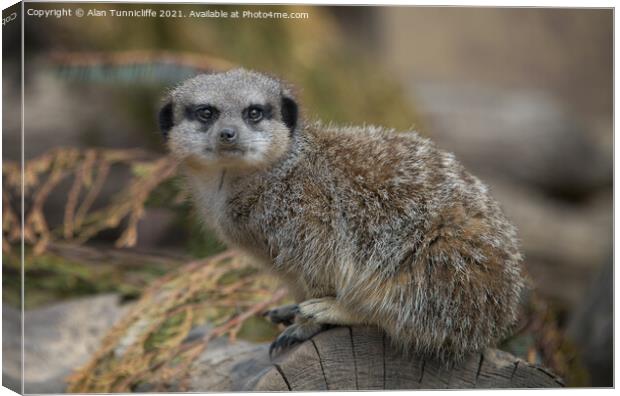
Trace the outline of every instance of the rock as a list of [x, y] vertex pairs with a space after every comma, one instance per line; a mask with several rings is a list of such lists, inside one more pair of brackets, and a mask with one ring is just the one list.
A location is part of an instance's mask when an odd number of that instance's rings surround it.
[[271, 363], [268, 356], [268, 344], [258, 344], [239, 340], [232, 344], [225, 339], [220, 338], [212, 341], [207, 349], [196, 361], [192, 366], [190, 388], [193, 389], [212, 392], [217, 391], [239, 391], [248, 390], [247, 383], [256, 374], [271, 368]]
[[[119, 298], [115, 295], [100, 295], [100, 296], [78, 299], [32, 310], [25, 311], [24, 322], [24, 393], [63, 393], [66, 386], [65, 379], [72, 371], [87, 362], [92, 353], [97, 349], [104, 334], [122, 315], [127, 308], [119, 305]], [[21, 386], [20, 381], [21, 365], [19, 361], [5, 359], [5, 357], [20, 357], [21, 337], [20, 311], [13, 307], [3, 304], [3, 384], [10, 386], [12, 390], [19, 391]]]

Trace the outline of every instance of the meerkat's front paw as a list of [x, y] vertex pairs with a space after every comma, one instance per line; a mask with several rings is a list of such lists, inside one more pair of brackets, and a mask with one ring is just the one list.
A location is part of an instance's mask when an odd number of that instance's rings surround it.
[[293, 345], [307, 340], [327, 327], [312, 321], [304, 321], [295, 323], [286, 328], [276, 339], [271, 345], [269, 349], [269, 356], [272, 357], [274, 353], [278, 353], [283, 349], [287, 348]]
[[307, 300], [295, 306], [285, 306], [268, 312], [267, 316], [273, 321], [283, 318], [294, 322], [281, 333], [272, 344], [269, 351], [270, 358], [276, 352], [295, 344], [307, 340], [319, 332], [335, 325], [353, 325], [362, 323], [362, 321], [346, 309], [333, 297], [326, 297]]
[[299, 311], [299, 306], [296, 304], [289, 304], [272, 309], [267, 311], [263, 313], [263, 316], [267, 317], [270, 321], [276, 324], [282, 323], [286, 326], [290, 326], [294, 321], [296, 316]]
[[322, 324], [345, 325], [352, 325], [361, 323], [362, 322], [346, 309], [333, 297], [325, 297], [323, 298], [319, 298], [307, 300], [299, 304], [299, 307], [297, 316], [302, 319], [309, 320]]

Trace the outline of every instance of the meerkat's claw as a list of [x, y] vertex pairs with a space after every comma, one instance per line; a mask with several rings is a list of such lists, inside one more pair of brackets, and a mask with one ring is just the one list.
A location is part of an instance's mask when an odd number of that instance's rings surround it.
[[269, 351], [269, 355], [272, 360], [275, 354], [279, 354], [280, 351], [289, 347], [295, 344], [304, 341], [293, 336], [287, 335], [283, 333], [279, 335], [276, 339], [270, 346]]
[[276, 339], [271, 345], [269, 349], [269, 354], [270, 358], [273, 358], [274, 352], [278, 353], [282, 350], [287, 348], [295, 344], [300, 343], [309, 339], [316, 334], [328, 327], [311, 321], [306, 321], [301, 323], [295, 323], [286, 328]]
[[294, 322], [295, 318], [299, 311], [299, 306], [296, 304], [289, 304], [272, 309], [264, 312], [263, 316], [267, 317], [270, 321], [276, 324], [282, 323], [286, 326], [290, 326]]

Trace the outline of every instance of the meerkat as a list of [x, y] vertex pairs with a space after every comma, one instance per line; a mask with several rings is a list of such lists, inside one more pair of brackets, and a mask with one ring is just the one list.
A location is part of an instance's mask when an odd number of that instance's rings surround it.
[[405, 351], [434, 356], [445, 361], [455, 361], [495, 343], [506, 336], [517, 315], [519, 297], [524, 284], [516, 232], [482, 182], [465, 170], [450, 153], [438, 149], [430, 140], [413, 131], [399, 132], [375, 126], [342, 127], [304, 120], [290, 85], [258, 72], [236, 69], [227, 72], [199, 75], [184, 82], [169, 92], [159, 113], [160, 126], [171, 154], [179, 161], [200, 217], [226, 244], [247, 253], [280, 277], [299, 303], [268, 311], [267, 315], [273, 322], [290, 324], [271, 345], [270, 353], [308, 339], [330, 325], [374, 325], [382, 329], [393, 343]]

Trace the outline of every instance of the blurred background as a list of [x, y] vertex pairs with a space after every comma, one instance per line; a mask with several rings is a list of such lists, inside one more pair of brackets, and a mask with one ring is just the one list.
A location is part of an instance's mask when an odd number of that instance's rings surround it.
[[[157, 359], [168, 358], [199, 329], [208, 336], [211, 323], [228, 323], [253, 304], [280, 289], [235, 258], [220, 283], [210, 284], [180, 302], [170, 300], [167, 310], [154, 312], [141, 345], [130, 350], [151, 360], [126, 379], [128, 355], [121, 346], [138, 344], [127, 335], [142, 319], [135, 307], [147, 312], [168, 281], [180, 288], [197, 280], [183, 277], [226, 249], [195, 218], [157, 130], [156, 113], [165, 91], [190, 75], [242, 66], [278, 76], [297, 86], [304, 117], [345, 124], [380, 124], [401, 131], [415, 129], [455, 155], [472, 172], [484, 180], [519, 230], [532, 290], [524, 299], [523, 316], [513, 335], [500, 348], [558, 372], [570, 386], [613, 386], [612, 129], [613, 10], [601, 9], [378, 7], [102, 4], [27, 4], [26, 9], [75, 9], [107, 11], [109, 16], [46, 18], [27, 16], [24, 22], [25, 217], [25, 374], [27, 392], [79, 392], [181, 389], [152, 383]], [[20, 33], [18, 21], [3, 32], [3, 384], [16, 386], [19, 375], [20, 222]], [[300, 19], [174, 18], [192, 11], [285, 11], [308, 16]], [[253, 317], [226, 334], [247, 342], [268, 342], [278, 331], [261, 318]], [[137, 10], [146, 8], [169, 13], [153, 18], [111, 17], [108, 10]], [[253, 295], [236, 294], [226, 283], [253, 284]], [[193, 308], [179, 316], [179, 307], [191, 300]]]

